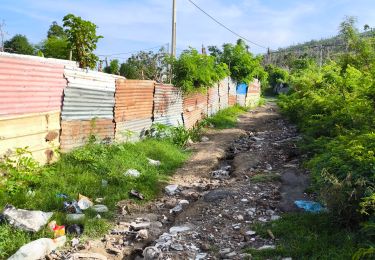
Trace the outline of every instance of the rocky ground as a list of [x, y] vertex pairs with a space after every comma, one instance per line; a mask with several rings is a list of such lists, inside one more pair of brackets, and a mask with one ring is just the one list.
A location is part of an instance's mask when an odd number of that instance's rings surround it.
[[299, 165], [299, 156], [294, 143], [299, 138], [295, 127], [283, 119], [278, 112], [275, 104], [269, 102], [267, 105], [256, 109], [244, 115], [239, 119], [238, 128], [223, 130], [210, 130], [206, 135], [209, 139], [192, 145], [193, 156], [174, 176], [162, 197], [145, 205], [140, 206], [132, 201], [122, 201], [118, 203], [119, 212], [117, 218], [117, 225], [101, 240], [79, 243], [69, 250], [52, 255], [51, 258], [77, 259], [251, 259], [251, 256], [244, 253], [244, 248], [255, 248], [260, 250], [274, 247], [277, 242], [271, 231], [268, 239], [262, 238], [250, 228], [253, 223], [277, 220], [283, 212], [297, 210], [294, 204], [295, 199], [306, 199], [304, 191], [308, 184], [308, 178]]

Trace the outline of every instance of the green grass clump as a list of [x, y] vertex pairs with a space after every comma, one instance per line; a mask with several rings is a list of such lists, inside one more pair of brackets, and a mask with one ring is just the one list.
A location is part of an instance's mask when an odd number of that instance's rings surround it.
[[[58, 198], [55, 194], [62, 193], [69, 195], [68, 202], [73, 199], [78, 200], [78, 194], [82, 194], [88, 197], [93, 201], [97, 198], [104, 198], [103, 202], [109, 209], [108, 213], [101, 214], [102, 219], [95, 219], [96, 213], [89, 210], [85, 211], [85, 219], [84, 224], [86, 236], [97, 237], [105, 233], [109, 227], [109, 223], [106, 219], [110, 220], [113, 216], [118, 201], [128, 199], [130, 190], [135, 189], [142, 193], [146, 200], [154, 199], [161, 189], [161, 183], [166, 181], [176, 168], [180, 167], [189, 155], [183, 148], [174, 144], [167, 140], [147, 139], [137, 143], [112, 144], [108, 145], [90, 143], [67, 154], [63, 154], [58, 162], [44, 167], [26, 167], [28, 175], [33, 176], [32, 178], [14, 178], [20, 182], [13, 181], [10, 183], [17, 183], [14, 189], [7, 190], [6, 182], [0, 183], [0, 207], [2, 208], [8, 203], [20, 208], [55, 212], [53, 218], [60, 224], [68, 224], [65, 219], [65, 214], [62, 203], [68, 199]], [[40, 237], [51, 237], [52, 235], [45, 232], [31, 234], [17, 230], [5, 225], [0, 225], [0, 257], [9, 256], [23, 244]], [[123, 175], [129, 169], [136, 169], [141, 173], [140, 177], [136, 178]], [[160, 166], [150, 166], [147, 158], [162, 161]], [[102, 179], [108, 182], [107, 186], [102, 186]]]
[[253, 176], [250, 177], [250, 181], [255, 183], [268, 182], [276, 181], [280, 180], [280, 176], [279, 174], [271, 173], [260, 173], [262, 174], [257, 174]]
[[232, 128], [236, 126], [238, 116], [248, 111], [248, 109], [244, 107], [238, 106], [240, 105], [236, 105], [232, 107], [231, 107], [221, 110], [216, 114], [213, 116], [206, 119], [206, 123], [214, 125], [214, 127], [219, 129]]
[[351, 257], [359, 247], [358, 243], [359, 239], [357, 235], [348, 230], [332, 224], [331, 216], [327, 213], [318, 214], [304, 213], [291, 213], [285, 215], [279, 220], [264, 225], [258, 224], [253, 227], [262, 237], [269, 238], [267, 229], [270, 229], [278, 240], [276, 249], [263, 250], [247, 249], [246, 252], [251, 253], [254, 259], [279, 259], [282, 257], [291, 257], [294, 259], [328, 259], [332, 260], [351, 259]]

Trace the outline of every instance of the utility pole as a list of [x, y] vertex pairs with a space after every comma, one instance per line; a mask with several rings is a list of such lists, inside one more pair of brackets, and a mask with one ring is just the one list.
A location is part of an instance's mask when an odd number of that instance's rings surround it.
[[173, 0], [173, 4], [172, 19], [172, 36], [171, 53], [172, 57], [175, 57], [176, 55], [176, 0]]

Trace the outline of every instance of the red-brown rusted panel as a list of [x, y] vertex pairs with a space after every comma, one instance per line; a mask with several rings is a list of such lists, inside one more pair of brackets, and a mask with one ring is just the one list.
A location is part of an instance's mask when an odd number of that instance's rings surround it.
[[0, 55], [0, 117], [33, 113], [55, 111], [60, 111], [62, 103], [63, 91], [68, 82], [63, 78], [64, 66], [67, 62], [65, 61], [51, 60], [39, 58], [33, 58], [29, 56], [15, 55]]
[[208, 98], [207, 94], [197, 93], [196, 93], [185, 96], [183, 100], [183, 115], [185, 127], [190, 128], [194, 126], [199, 121], [204, 118], [207, 114], [208, 102], [207, 103]]
[[259, 92], [259, 95], [261, 91], [260, 82], [256, 79], [248, 85], [248, 89], [247, 93], [258, 94]]
[[93, 120], [84, 120], [62, 121], [61, 125], [60, 148], [62, 152], [67, 152], [75, 148], [82, 146], [87, 143], [89, 139], [92, 135], [96, 137], [98, 141], [103, 141], [110, 142], [114, 140], [114, 133], [115, 125], [113, 121], [109, 119], [95, 119]]
[[131, 80], [117, 79], [116, 82], [115, 105], [115, 118], [116, 122], [130, 121], [133, 120], [152, 118], [154, 88], [155, 82], [148, 80]]

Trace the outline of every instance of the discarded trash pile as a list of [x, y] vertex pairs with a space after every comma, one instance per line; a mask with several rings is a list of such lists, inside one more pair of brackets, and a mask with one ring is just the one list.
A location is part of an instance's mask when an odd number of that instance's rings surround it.
[[[21, 259], [34, 260], [47, 258], [48, 259], [75, 259], [84, 258], [88, 255], [82, 254], [66, 254], [58, 249], [68, 246], [72, 246], [70, 252], [75, 252], [83, 249], [87, 250], [91, 248], [91, 243], [87, 242], [81, 244], [80, 238], [84, 233], [84, 225], [82, 224], [86, 217], [85, 211], [93, 212], [97, 215], [93, 218], [101, 219], [102, 215], [109, 211], [108, 207], [102, 203], [105, 198], [97, 198], [93, 200], [81, 194], [78, 194], [78, 200], [74, 199], [63, 193], [58, 193], [55, 198], [61, 201], [61, 205], [65, 214], [65, 225], [60, 225], [54, 220], [50, 221], [55, 212], [45, 212], [33, 210], [18, 209], [11, 205], [6, 205], [3, 211], [0, 215], [0, 224], [8, 224], [18, 229], [30, 232], [38, 232], [47, 227], [48, 232], [45, 233], [52, 238], [41, 238], [24, 245], [13, 255], [8, 259]], [[137, 238], [143, 239], [147, 238], [147, 232], [144, 230], [138, 230], [139, 222], [132, 224], [133, 231], [137, 231]], [[134, 169], [129, 169], [123, 174], [132, 178], [137, 178], [142, 174]], [[143, 195], [134, 189], [129, 192], [130, 196], [140, 199], [144, 199]], [[154, 160], [148, 158], [149, 164], [153, 166], [160, 166], [162, 162]], [[108, 180], [102, 180], [102, 187], [108, 186]], [[94, 258], [98, 258], [107, 259], [107, 257], [96, 254]], [[66, 243], [67, 239], [66, 234], [72, 238], [69, 244]], [[114, 247], [111, 252], [117, 252]], [[134, 234], [134, 232], [129, 232], [129, 234]]]

